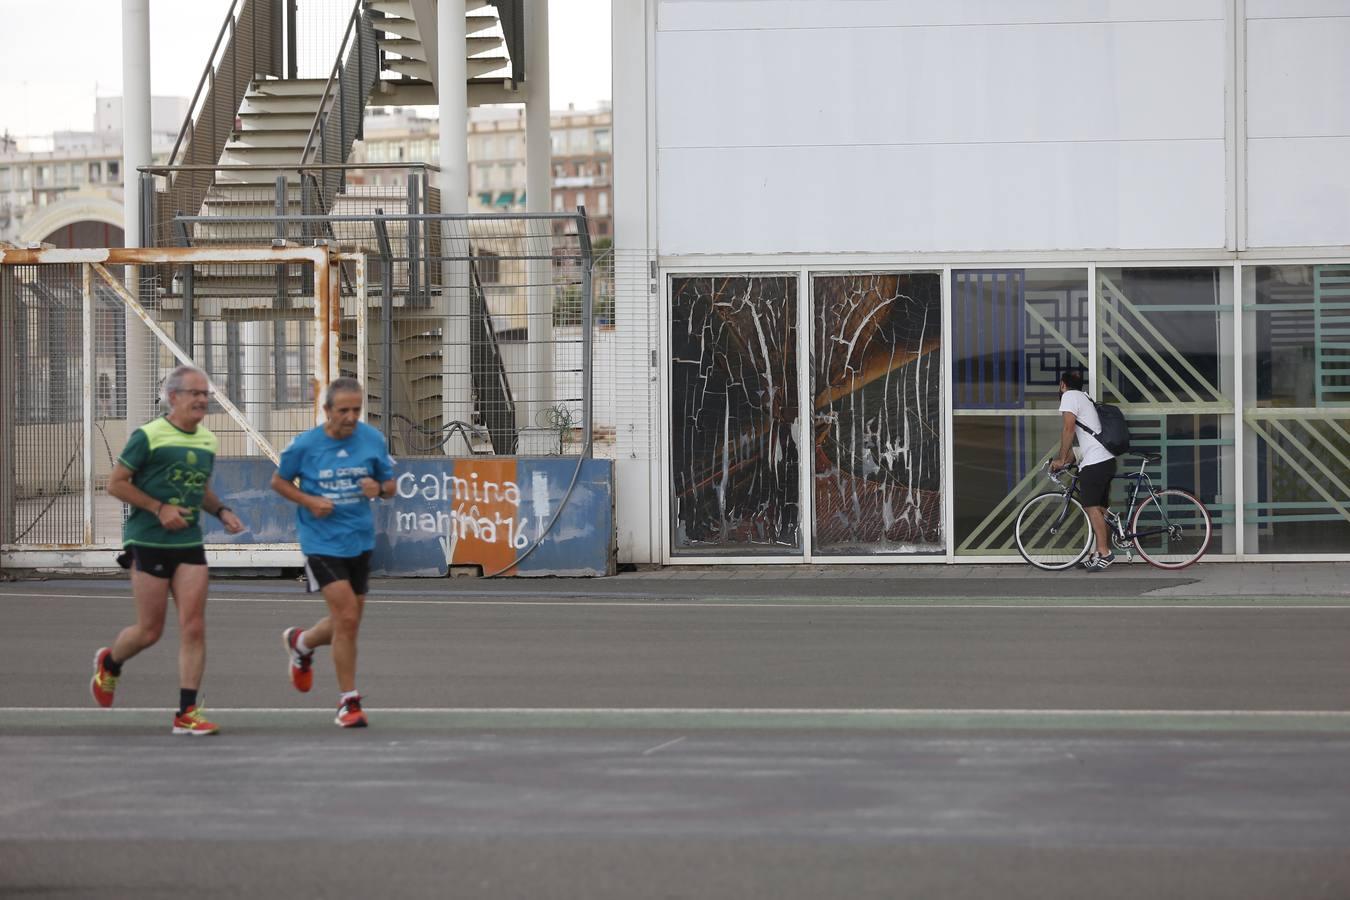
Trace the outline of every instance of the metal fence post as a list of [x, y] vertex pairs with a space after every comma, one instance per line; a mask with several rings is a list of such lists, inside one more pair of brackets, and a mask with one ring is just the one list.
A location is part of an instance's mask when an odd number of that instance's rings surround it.
[[[194, 331], [195, 302], [194, 295], [194, 264], [188, 263], [183, 268], [183, 307], [177, 343], [186, 348], [189, 355], [194, 355], [195, 336]], [[175, 226], [181, 246], [190, 247], [190, 240], [186, 225], [177, 219], [182, 213], [180, 209], [175, 216]]]
[[[432, 251], [432, 230], [435, 225], [434, 220], [427, 219], [422, 229], [423, 249], [422, 257], [425, 261], [425, 278], [423, 279], [424, 299], [422, 306], [429, 308], [432, 302], [431, 298], [433, 274], [434, 269]], [[420, 171], [422, 214], [431, 214], [431, 191], [429, 171], [425, 167]]]
[[587, 458], [592, 456], [594, 398], [592, 379], [594, 322], [593, 317], [593, 255], [586, 212], [584, 207], [578, 207], [578, 236], [582, 253], [582, 314], [581, 318], [582, 334], [582, 383], [584, 427], [582, 455]]
[[297, 0], [281, 0], [286, 4], [287, 79], [292, 80], [298, 79], [297, 4]]
[[139, 240], [142, 247], [152, 247], [157, 246], [154, 239], [155, 221], [155, 191], [154, 176], [147, 172], [141, 172], [139, 177], [140, 205], [140, 235], [124, 235], [124, 245], [128, 240], [135, 239]]
[[94, 294], [92, 282], [92, 270], [90, 264], [81, 264], [80, 268], [82, 276], [82, 353], [84, 368], [83, 378], [82, 427], [82, 460], [84, 471], [83, 496], [83, 544], [88, 547], [94, 543], [94, 404], [96, 363], [94, 345]]
[[[417, 219], [409, 218], [406, 223], [407, 230], [406, 241], [408, 252], [408, 280], [406, 297], [412, 298], [417, 296], [419, 280], [418, 273], [419, 262], [418, 243], [419, 223]], [[409, 172], [407, 187], [407, 211], [411, 214], [417, 213], [419, 204], [419, 184], [413, 174]], [[405, 305], [412, 306], [411, 299]]]
[[16, 527], [17, 486], [15, 457], [17, 441], [17, 419], [16, 410], [24, 389], [16, 380], [22, 368], [19, 363], [18, 331], [27, 327], [27, 323], [19, 319], [16, 292], [16, 276], [13, 266], [2, 266], [0, 270], [0, 382], [9, 387], [0, 391], [0, 545], [12, 542]]
[[383, 211], [377, 208], [375, 213], [380, 217], [373, 221], [379, 243], [382, 262], [382, 349], [381, 376], [382, 398], [382, 429], [387, 443], [392, 440], [392, 398], [393, 388], [392, 379], [393, 338], [392, 273], [393, 265], [392, 250]]
[[280, 77], [284, 69], [284, 49], [282, 41], [285, 17], [282, 5], [285, 0], [270, 0], [269, 19], [270, 17], [268, 56], [268, 71], [257, 73]]
[[[289, 266], [282, 264], [276, 267], [276, 282], [273, 303], [273, 334], [274, 398], [277, 405], [286, 402], [288, 389], [288, 367], [285, 342], [285, 321], [281, 312], [289, 308], [287, 295], [288, 291]], [[288, 228], [283, 217], [287, 214], [288, 202], [286, 176], [279, 173], [275, 183], [275, 206], [277, 218], [275, 233], [276, 239], [285, 242]]]
[[329, 367], [327, 328], [330, 298], [327, 266], [313, 265], [314, 331], [312, 336], [314, 343], [313, 376], [313, 404], [315, 423], [322, 424], [324, 420], [322, 405], [322, 394], [333, 376]]
[[232, 321], [225, 322], [226, 348], [227, 396], [237, 406], [244, 406], [243, 376], [243, 352], [239, 322]]
[[[369, 392], [368, 351], [369, 336], [368, 331], [367, 262], [367, 254], [363, 251], [357, 253], [354, 260], [356, 280], [355, 288], [357, 304], [356, 335], [357, 363], [357, 378], [368, 396]], [[367, 404], [363, 400], [362, 411], [362, 421], [366, 421], [368, 414]]]

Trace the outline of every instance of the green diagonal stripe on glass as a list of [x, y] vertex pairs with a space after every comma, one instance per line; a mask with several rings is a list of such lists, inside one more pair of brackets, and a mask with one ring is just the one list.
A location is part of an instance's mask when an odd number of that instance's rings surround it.
[[[1009, 549], [1009, 544], [997, 545], [993, 543], [994, 536], [1012, 524], [1021, 507], [1030, 496], [1027, 489], [1033, 481], [1043, 476], [1043, 470], [1039, 465], [1022, 478], [1014, 488], [971, 532], [964, 542], [958, 547], [958, 551], [969, 552], [973, 550]], [[982, 543], [972, 547], [975, 541], [1009, 506], [1013, 507], [992, 530]]]
[[1307, 458], [1317, 470], [1327, 477], [1328, 481], [1343, 495], [1350, 497], [1350, 488], [1328, 467], [1322, 461], [1305, 442], [1297, 437], [1281, 420], [1271, 419], [1266, 422], [1270, 427], [1281, 435], [1293, 446], [1298, 448]]
[[[1313, 478], [1291, 453], [1284, 448], [1260, 425], [1253, 421], [1249, 421], [1249, 427], [1266, 440], [1266, 446], [1286, 461], [1290, 466], [1305, 482], [1310, 487], [1321, 496], [1346, 519], [1350, 521], [1350, 511], [1335, 497]], [[1266, 420], [1267, 423], [1274, 423], [1276, 420]]]
[[[1139, 313], [1136, 307], [1110, 279], [1100, 275], [1101, 284], [1112, 293], [1124, 309], [1132, 313], [1139, 322], [1154, 338], [1181, 366], [1197, 382], [1201, 385], [1214, 397], [1221, 397], [1221, 392], [1195, 369], [1189, 362], [1146, 317]], [[1186, 380], [1178, 377], [1175, 371], [1169, 371], [1180, 383], [1187, 384]], [[1215, 312], [1222, 312], [1224, 307], [1215, 307]], [[1144, 341], [1145, 347], [1150, 346], [1149, 341]]]
[[[1119, 357], [1108, 347], [1103, 342], [1101, 349], [1102, 355], [1115, 364], [1117, 370], [1134, 384], [1149, 403], [1158, 403], [1157, 399], [1134, 375]], [[1110, 334], [1114, 337], [1117, 343], [1123, 343], [1118, 335], [1099, 323], [1099, 330], [1103, 335]], [[1117, 384], [1108, 381], [1118, 397], [1125, 396]], [[1172, 399], [1175, 403], [1180, 401], [1173, 394]]]
[[[1271, 420], [1276, 426], [1282, 421], [1286, 421], [1300, 426], [1306, 431], [1334, 457], [1340, 464], [1342, 472], [1350, 472], [1350, 460], [1310, 422], [1300, 419], [1290, 419], [1286, 420]], [[1332, 479], [1350, 496], [1350, 488], [1346, 488], [1345, 484], [1337, 478]]]
[[[1191, 402], [1199, 403], [1213, 400], [1218, 395], [1215, 393], [1208, 397], [1203, 397], [1190, 388], [1188, 381], [1179, 375], [1154, 348], [1151, 342], [1128, 322], [1123, 314], [1108, 304], [1103, 304], [1102, 309], [1114, 317], [1115, 321], [1137, 341], [1137, 347], [1141, 347], [1165, 373], [1171, 376], [1191, 398]], [[1162, 382], [1150, 368], [1147, 373], [1162, 386]], [[1184, 403], [1170, 389], [1164, 388], [1176, 400]], [[1176, 352], [1170, 344], [1166, 344], [1167, 349]], [[1201, 383], [1208, 387], [1207, 383], [1201, 379]], [[1124, 343], [1118, 339], [1116, 343]], [[1139, 357], [1137, 350], [1135, 356]]]

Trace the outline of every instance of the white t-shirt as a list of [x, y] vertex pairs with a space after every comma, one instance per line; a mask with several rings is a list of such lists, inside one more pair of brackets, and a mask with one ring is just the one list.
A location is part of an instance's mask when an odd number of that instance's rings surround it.
[[[1084, 392], [1076, 390], [1066, 390], [1062, 396], [1059, 411], [1073, 413], [1078, 421], [1093, 432], [1101, 432], [1101, 422], [1093, 401]], [[1080, 454], [1079, 466], [1084, 467], [1114, 459], [1114, 455], [1105, 448], [1093, 435], [1080, 428], [1075, 428]]]

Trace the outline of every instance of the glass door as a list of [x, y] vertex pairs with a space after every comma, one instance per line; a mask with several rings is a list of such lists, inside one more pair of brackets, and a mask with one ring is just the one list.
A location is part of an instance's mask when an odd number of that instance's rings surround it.
[[676, 557], [726, 554], [801, 556], [798, 443], [797, 279], [794, 275], [711, 275], [675, 276], [671, 278], [670, 480], [671, 551]]
[[941, 274], [936, 272], [815, 274], [811, 279], [811, 445], [813, 523], [812, 556], [944, 553], [943, 492], [942, 315]]

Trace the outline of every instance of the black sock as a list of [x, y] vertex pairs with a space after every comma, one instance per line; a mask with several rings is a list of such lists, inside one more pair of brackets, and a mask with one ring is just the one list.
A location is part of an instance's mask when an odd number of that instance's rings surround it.
[[196, 705], [198, 690], [192, 689], [180, 688], [180, 705], [179, 714], [182, 715], [191, 707]]
[[102, 667], [110, 674], [116, 677], [120, 676], [122, 669], [122, 664], [113, 660], [111, 653], [103, 658]]

